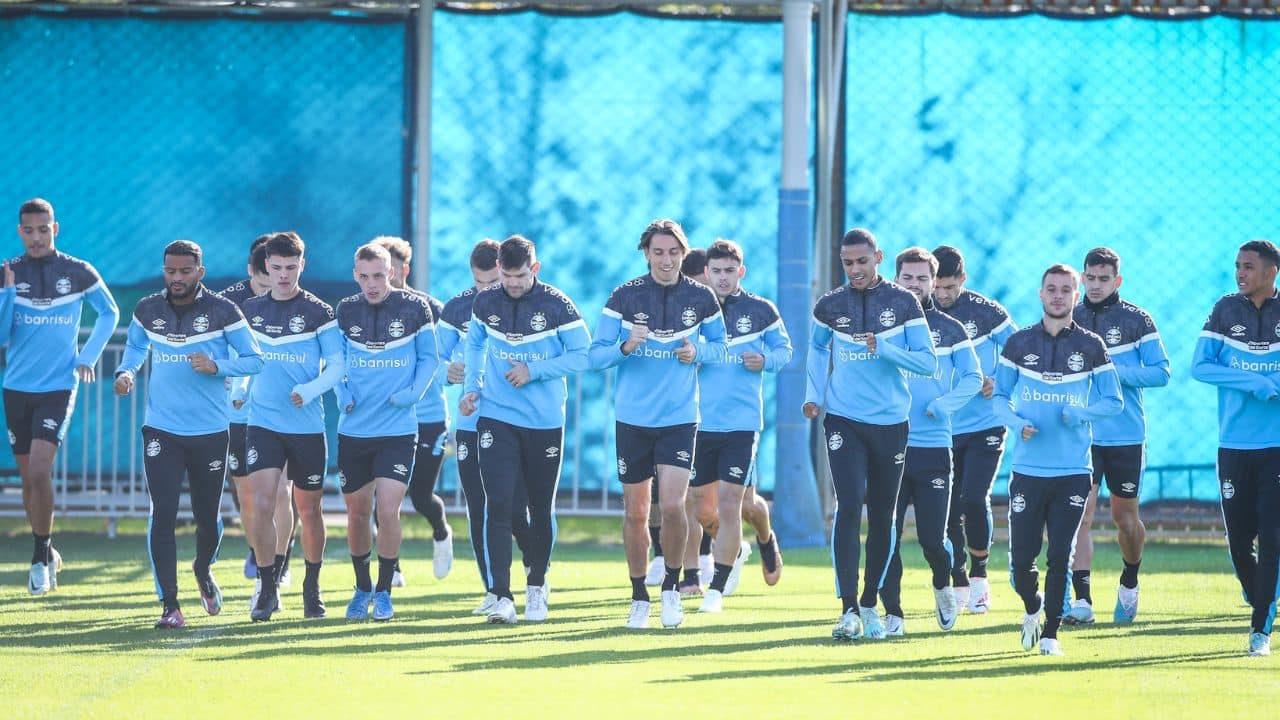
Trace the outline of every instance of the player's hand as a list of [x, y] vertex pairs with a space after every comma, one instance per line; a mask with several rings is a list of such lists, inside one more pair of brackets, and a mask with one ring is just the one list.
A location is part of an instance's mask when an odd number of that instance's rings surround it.
[[3, 262], [3, 287], [13, 287], [16, 283], [14, 270], [12, 270], [8, 261]]
[[1256, 399], [1263, 402], [1267, 402], [1277, 398], [1277, 389], [1276, 384], [1272, 382], [1267, 378], [1263, 378], [1256, 390], [1252, 393]]
[[646, 323], [634, 323], [628, 338], [623, 344], [621, 350], [624, 355], [629, 355], [636, 349], [647, 341], [649, 330]]
[[133, 390], [134, 384], [134, 375], [130, 372], [122, 372], [116, 376], [113, 386], [114, 391], [117, 396], [127, 396]]
[[1037, 433], [1038, 431], [1033, 425], [1029, 424], [1022, 428], [1021, 434], [1021, 438], [1025, 441], [1030, 439], [1033, 435]]
[[412, 388], [405, 388], [390, 395], [388, 399], [389, 404], [397, 408], [407, 408], [415, 404], [419, 399], [414, 393]]
[[76, 373], [80, 381], [86, 383], [93, 383], [96, 379], [96, 375], [94, 367], [87, 365], [77, 365], [76, 369]]
[[446, 380], [448, 384], [459, 385], [465, 381], [465, 364], [461, 362], [452, 362], [448, 365], [447, 376]]
[[875, 354], [877, 350], [877, 339], [874, 333], [867, 332], [865, 342], [869, 353]]
[[755, 372], [763, 371], [765, 358], [762, 354], [753, 352], [744, 352], [741, 356], [744, 367], [749, 370]]
[[215, 375], [218, 370], [216, 362], [203, 352], [196, 352], [189, 355], [188, 358], [193, 369], [199, 373], [209, 375]]
[[531, 382], [531, 374], [526, 363], [515, 360], [508, 360], [512, 367], [503, 376], [513, 387], [518, 388]]
[[295, 391], [290, 394], [290, 400], [292, 404], [296, 407], [300, 408], [304, 406], [304, 401], [301, 395]]
[[1084, 424], [1084, 418], [1070, 407], [1065, 407], [1063, 410], [1062, 417], [1065, 424], [1069, 427], [1074, 427]]
[[694, 361], [697, 355], [697, 349], [687, 337], [682, 340], [682, 344], [674, 352], [678, 359], [681, 363], [690, 364]]
[[232, 405], [234, 409], [238, 410], [242, 408], [246, 403], [246, 401], [242, 399], [238, 399], [236, 400], [232, 400]]
[[808, 402], [803, 405], [802, 410], [803, 415], [808, 419], [816, 419], [821, 411], [819, 407], [816, 403]]
[[478, 392], [469, 392], [462, 395], [459, 404], [459, 410], [461, 415], [469, 417], [475, 413], [477, 409]]
[[925, 412], [926, 417], [938, 419], [944, 416], [945, 413], [938, 409], [937, 404], [937, 400], [935, 399], [927, 404]]
[[989, 376], [984, 376], [980, 392], [981, 392], [983, 398], [990, 400], [993, 395], [995, 385], [994, 378]]

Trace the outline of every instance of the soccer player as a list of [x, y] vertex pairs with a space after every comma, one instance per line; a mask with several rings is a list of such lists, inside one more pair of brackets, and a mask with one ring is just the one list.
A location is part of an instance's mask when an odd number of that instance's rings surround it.
[[[1039, 645], [1041, 655], [1062, 655], [1057, 633], [1061, 621], [1075, 537], [1091, 486], [1091, 422], [1120, 413], [1123, 407], [1118, 375], [1101, 338], [1075, 324], [1071, 313], [1079, 298], [1079, 278], [1075, 270], [1064, 264], [1054, 264], [1043, 273], [1040, 294], [1043, 310], [1042, 321], [1010, 335], [1002, 351], [992, 403], [999, 419], [1022, 439], [1015, 445], [1009, 492], [1009, 557], [1013, 586], [1025, 605], [1020, 641], [1027, 652]], [[1044, 596], [1039, 593], [1039, 573], [1036, 563], [1047, 530], [1048, 543]], [[1042, 609], [1046, 615], [1043, 625], [1039, 617]]]
[[1270, 655], [1270, 635], [1276, 611], [1277, 574], [1280, 569], [1280, 445], [1280, 295], [1276, 287], [1277, 270], [1280, 265], [1280, 250], [1268, 240], [1251, 240], [1240, 246], [1235, 263], [1238, 292], [1224, 296], [1215, 304], [1195, 347], [1192, 377], [1218, 387], [1219, 445], [1217, 464], [1223, 514], [1231, 559], [1245, 598], [1252, 608], [1248, 653], [1254, 656]]
[[[366, 243], [355, 252], [353, 274], [361, 292], [341, 300], [335, 313], [345, 340], [345, 378], [335, 386], [341, 414], [338, 425], [338, 462], [347, 515], [348, 544], [357, 584], [346, 612], [347, 619], [367, 619], [372, 604], [374, 621], [392, 619], [391, 582], [398, 560], [401, 537], [399, 510], [411, 478], [417, 440], [416, 404], [422, 399], [438, 368], [436, 337], [431, 308], [424, 297], [391, 286], [392, 261], [388, 252], [377, 243]], [[371, 523], [376, 504], [378, 519], [378, 578], [375, 586], [370, 575], [370, 556], [373, 543]]]
[[1063, 619], [1064, 625], [1094, 623], [1090, 584], [1093, 544], [1090, 531], [1100, 485], [1104, 477], [1111, 495], [1110, 510], [1117, 529], [1123, 564], [1113, 616], [1115, 622], [1133, 622], [1137, 612], [1139, 572], [1146, 530], [1139, 516], [1138, 498], [1145, 464], [1146, 421], [1143, 406], [1143, 388], [1167, 386], [1170, 376], [1170, 363], [1153, 320], [1145, 310], [1120, 298], [1118, 291], [1122, 282], [1119, 256], [1111, 248], [1099, 247], [1087, 252], [1083, 270], [1084, 296], [1073, 312], [1075, 323], [1104, 339], [1120, 380], [1125, 409], [1119, 414], [1093, 423], [1093, 483], [1077, 538], [1072, 578], [1075, 598]]
[[[273, 558], [280, 536], [292, 529], [277, 527], [277, 508], [282, 487], [290, 484], [283, 473], [287, 465], [294, 479], [293, 489], [302, 523], [302, 541], [306, 572], [303, 585], [303, 617], [324, 618], [326, 610], [319, 587], [319, 576], [326, 537], [321, 505], [328, 456], [322, 396], [340, 380], [344, 370], [343, 344], [332, 307], [299, 286], [305, 263], [305, 244], [295, 232], [274, 233], [262, 248], [271, 284], [268, 293], [244, 301], [243, 309], [256, 340], [264, 349], [264, 367], [249, 386], [246, 462], [248, 466], [253, 522], [247, 529], [257, 558]], [[268, 620], [277, 608], [280, 559], [257, 563], [259, 591], [250, 615], [254, 621]]]
[[[980, 391], [952, 417], [952, 445], [954, 476], [948, 522], [948, 535], [953, 551], [952, 584], [958, 607], [976, 615], [989, 612], [990, 595], [987, 568], [993, 532], [990, 496], [1004, 454], [1006, 430], [997, 418], [991, 402], [996, 368], [1002, 347], [1017, 328], [1001, 304], [965, 287], [967, 279], [963, 257], [957, 248], [943, 245], [932, 252], [940, 265], [933, 295], [938, 307], [963, 325], [981, 364], [983, 383]], [[969, 568], [965, 570], [965, 549], [967, 545]]]
[[[741, 522], [746, 491], [755, 478], [754, 468], [760, 432], [763, 428], [763, 372], [778, 373], [792, 359], [792, 344], [774, 304], [741, 288], [741, 281], [746, 273], [742, 248], [731, 240], [717, 239], [707, 250], [705, 277], [720, 304], [727, 335], [725, 363], [702, 362], [698, 372], [701, 424], [697, 431], [694, 476], [690, 483], [699, 525], [714, 539], [714, 567], [709, 589], [704, 596], [699, 612], [721, 612], [724, 595], [732, 594], [751, 546], [743, 542]], [[776, 553], [776, 539], [771, 537], [761, 543], [761, 553]]]
[[953, 549], [947, 538], [947, 521], [953, 477], [950, 418], [978, 392], [983, 381], [980, 364], [963, 325], [938, 309], [931, 296], [939, 262], [925, 248], [911, 247], [897, 255], [895, 282], [914, 294], [921, 304], [938, 357], [938, 370], [933, 374], [906, 373], [911, 401], [907, 445], [902, 484], [898, 494], [895, 526], [897, 531], [889, 568], [881, 594], [884, 603], [886, 636], [905, 635], [905, 623], [901, 600], [901, 581], [903, 570], [900, 547], [907, 506], [914, 504], [917, 536], [932, 573], [936, 619], [943, 632], [954, 628], [959, 609], [950, 585]]
[[[43, 595], [56, 587], [61, 556], [52, 546], [54, 503], [52, 469], [56, 453], [69, 424], [79, 383], [95, 381], [95, 366], [117, 323], [119, 314], [115, 301], [91, 264], [58, 251], [55, 244], [59, 229], [51, 204], [39, 198], [20, 205], [18, 231], [25, 253], [4, 263], [3, 289], [0, 293], [0, 345], [7, 345], [3, 398], [10, 443], [21, 476], [23, 504], [34, 542], [27, 590], [33, 595]], [[97, 314], [92, 333], [82, 348], [77, 348], [81, 313], [86, 300]]]
[[[440, 472], [447, 433], [448, 413], [444, 392], [444, 375], [440, 371], [428, 387], [423, 399], [416, 407], [418, 441], [416, 446], [413, 476], [409, 484], [408, 494], [415, 510], [429, 522], [433, 535], [433, 573], [438, 580], [448, 576], [453, 561], [453, 539], [451, 529], [445, 518], [445, 506], [443, 501], [434, 491]], [[401, 237], [379, 236], [372, 241], [387, 250], [392, 260], [391, 286], [422, 296], [431, 307], [434, 320], [438, 325], [444, 306], [439, 300], [408, 285], [408, 276], [411, 268], [412, 246]], [[403, 571], [398, 566], [393, 578], [393, 587], [404, 587]], [[442, 353], [441, 371], [445, 369], [443, 362], [448, 356]]]
[[220, 612], [223, 597], [209, 567], [215, 561], [222, 534], [220, 506], [228, 447], [228, 415], [224, 378], [254, 375], [263, 368], [262, 354], [238, 306], [209, 290], [201, 283], [205, 273], [200, 245], [179, 239], [166, 246], [162, 259], [166, 290], [142, 298], [136, 306], [128, 330], [126, 351], [115, 374], [114, 393], [126, 397], [135, 387], [135, 378], [151, 352], [151, 365], [144, 424], [141, 431], [145, 449], [144, 465], [151, 505], [148, 527], [148, 548], [157, 592], [164, 609], [156, 628], [177, 629], [186, 625], [178, 601], [175, 526], [184, 476], [188, 484], [191, 508], [196, 524], [196, 555], [192, 567], [205, 611], [212, 616]]
[[479, 414], [477, 424], [479, 465], [486, 510], [483, 538], [488, 575], [488, 592], [499, 599], [487, 616], [489, 623], [514, 624], [516, 620], [510, 577], [512, 531], [511, 517], [516, 507], [516, 486], [524, 485], [529, 516], [529, 572], [526, 585], [525, 621], [546, 621], [548, 614], [545, 580], [555, 542], [555, 498], [560, 474], [567, 392], [566, 377], [586, 368], [590, 336], [574, 303], [559, 290], [538, 280], [540, 265], [533, 242], [514, 234], [501, 244], [498, 260], [501, 283], [476, 294], [466, 341], [466, 376], [459, 411], [465, 416]]
[[[232, 385], [244, 385], [235, 379], [227, 378], [230, 425], [227, 463], [231, 480], [231, 495], [238, 511], [250, 546], [245, 565], [245, 578], [255, 579], [255, 588], [250, 601], [250, 612], [256, 604], [261, 589], [257, 580], [257, 561], [249, 534], [254, 522], [252, 501], [241, 504], [241, 498], [252, 499], [253, 492], [250, 486], [248, 464], [245, 459], [248, 413], [244, 398], [231, 398]], [[248, 277], [217, 293], [243, 309], [245, 301], [268, 292], [272, 283], [267, 272], [263, 247], [274, 233], [257, 236], [251, 244], [246, 270]], [[281, 494], [275, 504], [276, 511], [275, 526], [282, 531], [272, 555], [277, 562], [277, 574], [283, 584], [287, 584], [287, 563], [293, 541], [294, 517], [289, 484], [282, 485]]]
[[[837, 507], [831, 539], [837, 592], [842, 604], [842, 614], [831, 635], [836, 640], [884, 639], [886, 630], [877, 610], [878, 592], [885, 578], [895, 536], [895, 506], [905, 463], [910, 397], [904, 372], [934, 374], [938, 362], [920, 302], [911, 292], [881, 277], [877, 268], [884, 258], [876, 237], [867, 229], [855, 228], [844, 235], [839, 255], [848, 283], [827, 293], [815, 304], [803, 415], [813, 420], [825, 409], [824, 429]], [[867, 504], [867, 547], [862, 594], [858, 596], [862, 506]]]
[[[702, 596], [702, 582], [709, 582], [713, 575], [714, 562], [711, 553], [713, 534], [704, 531], [698, 519], [693, 490], [693, 475], [691, 475], [690, 492], [686, 501], [686, 520], [688, 527], [683, 564], [683, 576], [678, 586], [682, 597]], [[661, 557], [661, 518], [655, 479], [653, 484], [654, 490], [651, 498], [649, 531], [655, 554], [646, 577], [646, 586], [659, 586], [665, 575], [665, 559]], [[691, 248], [682, 261], [681, 274], [709, 288], [706, 274], [707, 262], [707, 250], [700, 248]], [[714, 492], [704, 492], [700, 499], [704, 506], [702, 512], [714, 515], [716, 507], [716, 497]]]
[[696, 362], [720, 362], [725, 354], [725, 329], [718, 301], [709, 289], [681, 275], [681, 264], [690, 247], [682, 227], [672, 219], [651, 221], [642, 234], [639, 245], [650, 271], [616, 288], [604, 307], [589, 354], [592, 368], [618, 367], [615, 400], [617, 462], [624, 500], [624, 544], [632, 587], [632, 601], [626, 628], [647, 628], [651, 606], [645, 579], [649, 540], [648, 527], [652, 478], [656, 477], [662, 518], [661, 537], [666, 565], [661, 590], [661, 622], [666, 627], [676, 627], [684, 620], [677, 586], [688, 533], [685, 508], [699, 412]]

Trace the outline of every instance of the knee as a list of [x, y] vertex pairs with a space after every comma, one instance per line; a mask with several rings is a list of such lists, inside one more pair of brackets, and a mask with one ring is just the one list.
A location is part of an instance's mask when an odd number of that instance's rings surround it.
[[649, 505], [636, 503], [627, 506], [625, 510], [624, 521], [627, 525], [635, 527], [643, 527], [647, 528], [650, 518]]
[[275, 494], [270, 492], [265, 492], [261, 493], [255, 492], [252, 500], [253, 512], [256, 517], [272, 517], [277, 505], [277, 498]]
[[1111, 516], [1118, 529], [1124, 532], [1136, 532], [1142, 525], [1140, 520], [1136, 503], [1132, 504], [1128, 503], [1118, 504], [1113, 501], [1111, 508]]
[[683, 498], [673, 497], [662, 497], [659, 502], [659, 507], [664, 523], [669, 520], [685, 514], [685, 504]]

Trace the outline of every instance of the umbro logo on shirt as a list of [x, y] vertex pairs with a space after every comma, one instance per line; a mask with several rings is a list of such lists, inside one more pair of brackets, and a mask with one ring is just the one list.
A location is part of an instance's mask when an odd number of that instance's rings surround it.
[[156, 318], [151, 322], [151, 326], [155, 329], [159, 329], [164, 328], [167, 323], [163, 318]]
[[17, 293], [28, 293], [30, 290], [30, 283], [19, 283], [15, 286]]
[[318, 474], [312, 474], [314, 475], [309, 475], [307, 479], [311, 483], [318, 483], [322, 481], [322, 476]]
[[1000, 437], [995, 435], [985, 436], [985, 441], [988, 447], [997, 447], [1000, 445], [1001, 439]]
[[1233, 337], [1242, 336], [1245, 332], [1247, 328], [1242, 325], [1238, 324], [1233, 326], [1229, 329], [1230, 333]]
[[851, 326], [851, 322], [850, 318], [842, 316], [835, 320], [835, 324], [837, 328], [847, 328]]
[[1023, 357], [1023, 361], [1028, 365], [1034, 365], [1038, 364], [1039, 356], [1034, 354], [1028, 354]]
[[500, 320], [499, 316], [491, 315], [486, 318], [486, 322], [490, 325], [495, 327], [499, 324]]
[[900, 464], [904, 463], [905, 459], [905, 453], [897, 453], [894, 457], [895, 464]]
[[255, 326], [259, 326], [264, 322], [264, 318], [256, 315], [251, 319], [251, 323]]
[[353, 336], [360, 336], [362, 333], [362, 328], [357, 325], [352, 325], [348, 331], [349, 335]]
[[634, 321], [644, 323], [649, 319], [649, 314], [642, 312], [638, 312], [633, 315]]

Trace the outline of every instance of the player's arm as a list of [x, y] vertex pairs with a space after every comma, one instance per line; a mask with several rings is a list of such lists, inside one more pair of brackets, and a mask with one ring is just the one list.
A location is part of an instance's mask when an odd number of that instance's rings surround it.
[[440, 367], [437, 337], [434, 324], [431, 320], [431, 309], [425, 308], [426, 317], [423, 325], [416, 333], [414, 339], [415, 362], [412, 386], [393, 393], [388, 401], [397, 408], [405, 408], [415, 404], [421, 400]]
[[342, 360], [343, 376], [334, 387], [334, 391], [338, 406], [340, 412], [346, 413], [353, 409], [357, 400], [348, 381], [348, 374], [351, 349], [351, 343], [344, 333], [341, 338], [343, 355]]
[[704, 319], [699, 328], [700, 340], [695, 344], [696, 352], [694, 358], [695, 362], [708, 363], [718, 363], [725, 362], [727, 355], [727, 333], [722, 312], [717, 309], [713, 315]]
[[454, 357], [454, 354], [462, 340], [462, 335], [459, 329], [442, 319], [436, 326], [440, 361], [439, 370], [437, 379], [444, 385], [455, 384], [449, 382], [449, 367]]
[[[16, 286], [9, 284], [0, 289], [0, 345], [7, 345], [10, 339], [15, 315]], [[6, 264], [6, 273], [12, 273], [8, 269]]]
[[812, 325], [810, 336], [810, 346], [806, 364], [806, 380], [805, 405], [813, 404], [821, 408], [825, 402], [825, 396], [830, 374], [830, 350], [833, 334], [831, 328], [815, 318]]
[[1109, 361], [1093, 369], [1091, 376], [1094, 392], [1087, 394], [1094, 401], [1083, 407], [1067, 406], [1063, 412], [1064, 420], [1071, 425], [1089, 422], [1120, 413], [1124, 405], [1120, 387], [1120, 380], [1114, 364]]
[[626, 357], [621, 348], [623, 339], [621, 335], [621, 314], [606, 305], [601, 314], [588, 353], [588, 364], [591, 369], [602, 370], [614, 367]]
[[1227, 366], [1219, 360], [1224, 343], [1221, 335], [1206, 328], [1198, 339], [1193, 355], [1191, 374], [1194, 379], [1216, 386], [1250, 393], [1259, 399], [1266, 400], [1276, 397], [1280, 392], [1280, 385], [1267, 376], [1247, 370]]
[[1116, 366], [1121, 384], [1133, 387], [1161, 387], [1168, 384], [1171, 373], [1170, 361], [1158, 333], [1153, 330], [1140, 340], [1138, 346], [1139, 364], [1134, 366]]
[[953, 414], [966, 404], [981, 388], [983, 380], [980, 364], [972, 343], [966, 340], [953, 346], [951, 357], [955, 373], [954, 383], [950, 391], [930, 402], [926, 412], [933, 417], [946, 416]]
[[118, 376], [124, 374], [135, 376], [140, 370], [145, 361], [151, 345], [150, 338], [135, 314], [128, 326], [126, 340], [126, 346], [120, 362], [114, 374]]
[[890, 362], [905, 370], [922, 375], [931, 375], [937, 371], [937, 356], [926, 321], [921, 312], [921, 316], [908, 320], [903, 327], [904, 347], [899, 347], [893, 343], [876, 341], [876, 352]]
[[1023, 431], [1034, 426], [1028, 420], [1018, 415], [1014, 409], [1012, 399], [1017, 390], [1017, 386], [1020, 381], [1020, 374], [1016, 365], [1002, 354], [997, 363], [995, 378], [995, 388], [991, 399], [993, 411], [1001, 424], [1015, 431]]
[[264, 365], [264, 359], [258, 342], [237, 308], [236, 313], [239, 319], [223, 329], [223, 334], [230, 347], [234, 350], [233, 357], [226, 358], [216, 363], [215, 375], [221, 377], [233, 377], [254, 375], [260, 372]]
[[345, 372], [344, 340], [335, 320], [327, 323], [318, 330], [317, 337], [321, 352], [322, 370], [315, 379], [295, 386], [291, 391], [301, 397], [303, 406], [308, 404], [339, 384]]
[[779, 317], [775, 322], [766, 329], [763, 338], [765, 347], [763, 371], [775, 373], [781, 371], [791, 360], [793, 356], [793, 346], [785, 325]]
[[463, 386], [463, 394], [481, 393], [485, 382], [485, 366], [488, 338], [488, 328], [479, 318], [473, 315], [468, 327], [465, 352], [465, 378]]
[[[86, 292], [84, 296], [96, 313], [97, 317], [89, 337], [77, 356], [76, 365], [91, 368], [96, 366], [119, 321], [119, 309], [113, 297], [101, 279], [97, 279]], [[95, 278], [97, 273], [93, 271]]]
[[557, 335], [562, 345], [563, 351], [560, 355], [542, 360], [531, 361], [527, 363], [531, 380], [535, 381], [568, 376], [588, 369], [588, 351], [591, 344], [591, 338], [584, 321], [573, 311], [574, 320], [557, 328]]

